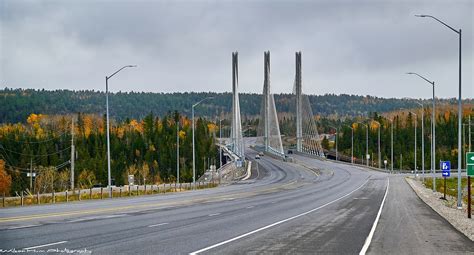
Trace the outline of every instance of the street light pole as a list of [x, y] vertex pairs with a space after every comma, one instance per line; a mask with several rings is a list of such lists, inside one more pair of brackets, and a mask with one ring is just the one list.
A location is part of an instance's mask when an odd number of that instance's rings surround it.
[[336, 149], [336, 162], [338, 159], [338, 128], [334, 126], [329, 125], [329, 127], [331, 127], [335, 129], [336, 131], [335, 137]]
[[422, 153], [422, 180], [424, 183], [425, 168], [424, 163], [425, 165], [424, 158], [425, 151], [424, 148], [424, 107], [422, 103], [416, 102], [416, 103], [422, 107], [421, 125], [422, 126], [421, 129]]
[[418, 74], [413, 72], [410, 72], [406, 74], [416, 75], [432, 85], [433, 96], [432, 101], [432, 117], [431, 121], [432, 127], [432, 133], [431, 154], [431, 165], [433, 182], [433, 186], [432, 188], [434, 193], [436, 190], [436, 166], [435, 162], [436, 158], [436, 135], [435, 131], [436, 127], [435, 108], [435, 82], [429, 80], [422, 76]]
[[365, 154], [366, 160], [366, 164], [367, 168], [369, 166], [369, 162], [368, 155], [369, 155], [368, 150], [368, 125], [361, 122], [356, 122], [359, 123], [365, 126], [366, 128], [366, 156]]
[[[459, 80], [458, 107], [458, 186], [457, 205], [458, 209], [462, 209], [462, 199], [461, 176], [461, 165], [462, 161], [461, 152], [461, 148], [462, 120], [462, 101], [461, 94], [462, 90], [461, 81], [461, 59], [462, 31], [461, 29], [457, 30], [440, 20], [433, 16], [429, 15], [414, 15], [420, 17], [426, 17], [431, 18], [435, 20], [444, 25], [459, 35], [459, 63], [458, 67], [459, 67], [458, 71], [459, 75], [458, 80]], [[434, 84], [433, 89], [434, 91]]]
[[389, 119], [385, 117], [385, 119], [389, 120], [391, 123], [391, 173], [393, 173], [393, 165], [394, 167], [393, 158], [393, 119]]
[[352, 126], [347, 125], [345, 125], [351, 129], [351, 164], [353, 164], [353, 158], [354, 160], [353, 153], [353, 138], [354, 130]]
[[377, 123], [378, 125], [378, 167], [380, 170], [381, 166], [381, 157], [380, 140], [380, 132], [381, 126], [380, 122], [379, 122], [375, 120], [371, 120]]
[[181, 183], [180, 182], [180, 163], [179, 160], [180, 162], [179, 143], [179, 133], [180, 135], [179, 126], [179, 119], [176, 123], [177, 129], [177, 184]]
[[415, 174], [415, 178], [417, 178], [417, 114], [413, 112], [410, 111], [411, 114], [415, 115], [415, 127], [414, 125], [415, 133], [414, 150], [414, 162]]
[[208, 99], [212, 99], [214, 97], [207, 97], [192, 105], [192, 145], [193, 163], [193, 188], [194, 190], [196, 185], [195, 181], [196, 179], [195, 160], [195, 126], [194, 109], [195, 107], [204, 101]]
[[136, 67], [136, 65], [127, 65], [119, 69], [111, 75], [105, 77], [106, 79], [106, 126], [107, 146], [107, 157], [108, 177], [108, 183], [109, 197], [112, 198], [111, 181], [111, 169], [110, 150], [110, 135], [109, 126], [110, 128], [109, 119], [109, 110], [108, 89], [108, 80], [114, 76], [116, 74], [122, 70], [129, 67]]
[[[219, 119], [219, 131], [220, 143], [222, 143], [222, 123], [222, 119]], [[219, 147], [220, 164], [220, 169], [222, 166], [222, 144]]]

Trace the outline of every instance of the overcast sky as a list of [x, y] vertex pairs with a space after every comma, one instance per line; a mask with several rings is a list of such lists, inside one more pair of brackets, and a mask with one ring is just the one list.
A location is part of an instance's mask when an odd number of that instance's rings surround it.
[[340, 93], [386, 97], [431, 98], [431, 85], [416, 77], [404, 73], [410, 71], [419, 73], [436, 82], [438, 97], [458, 97], [458, 35], [432, 19], [414, 17], [415, 14], [430, 14], [463, 31], [462, 63], [463, 67], [463, 98], [474, 98], [473, 67], [474, 0], [385, 1], [378, 0], [368, 1], [154, 1], [32, 1], [0, 0], [0, 87], [18, 88], [77, 89], [105, 90], [105, 77], [124, 65], [137, 64], [138, 68], [124, 70], [109, 81], [110, 91], [182, 92], [187, 91], [231, 91], [231, 51], [239, 51], [239, 84], [241, 92], [261, 93], [263, 86], [263, 51], [271, 51], [271, 90], [275, 93], [291, 93], [295, 74], [295, 51], [302, 51], [303, 91], [308, 94]]

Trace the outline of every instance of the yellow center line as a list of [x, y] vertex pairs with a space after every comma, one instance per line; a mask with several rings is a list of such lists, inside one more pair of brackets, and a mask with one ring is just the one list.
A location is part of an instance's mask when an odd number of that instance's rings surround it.
[[206, 198], [207, 199], [189, 199], [184, 201], [172, 202], [157, 203], [157, 202], [145, 204], [131, 205], [118, 207], [89, 210], [77, 211], [71, 212], [53, 213], [49, 213], [32, 215], [12, 217], [0, 218], [0, 223], [17, 221], [26, 220], [39, 219], [64, 216], [68, 216], [88, 214], [107, 212], [115, 211], [114, 212], [130, 209], [153, 207], [157, 208], [164, 207], [172, 205], [181, 205], [197, 203], [203, 203], [212, 200], [211, 202], [220, 201], [224, 201], [229, 198], [241, 198], [253, 196], [259, 193], [271, 192], [297, 183], [296, 180], [289, 183], [283, 185], [262, 190], [259, 191], [238, 193]]

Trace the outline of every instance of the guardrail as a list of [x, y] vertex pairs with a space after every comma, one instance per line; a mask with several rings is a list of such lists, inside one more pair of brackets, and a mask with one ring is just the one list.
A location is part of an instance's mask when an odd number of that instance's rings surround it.
[[[106, 199], [132, 197], [147, 195], [154, 195], [185, 191], [194, 189], [192, 183], [164, 183], [166, 184], [154, 185], [127, 185], [119, 187], [105, 187], [85, 189], [68, 190], [60, 192], [28, 194], [21, 193], [19, 196], [11, 197], [7, 197], [3, 193], [2, 200], [2, 208], [8, 207], [34, 205], [61, 203], [67, 203], [77, 201], [99, 199]], [[196, 182], [196, 189], [212, 188], [217, 186], [217, 183], [213, 181], [207, 182]], [[113, 197], [109, 198], [109, 193], [111, 191]]]

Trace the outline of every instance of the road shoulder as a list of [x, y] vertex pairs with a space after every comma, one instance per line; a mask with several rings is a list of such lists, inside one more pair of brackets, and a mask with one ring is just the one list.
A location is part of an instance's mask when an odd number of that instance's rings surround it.
[[474, 254], [474, 246], [472, 241], [456, 229], [437, 213], [422, 201], [408, 185], [403, 176], [391, 176], [388, 194], [382, 213], [371, 244], [368, 250], [368, 254], [384, 254], [388, 253], [407, 254]]
[[464, 206], [463, 210], [460, 210], [446, 206], [444, 201], [439, 199], [442, 195], [442, 194], [438, 192], [434, 193], [429, 189], [425, 188], [421, 183], [410, 178], [405, 179], [411, 187], [418, 196], [424, 202], [445, 219], [454, 227], [469, 238], [470, 240], [474, 241], [474, 219], [467, 218], [467, 212], [465, 206]]

